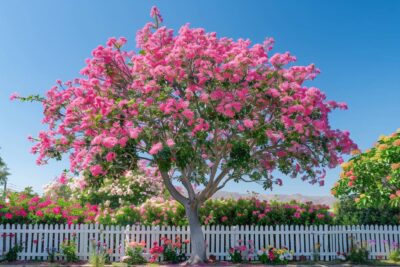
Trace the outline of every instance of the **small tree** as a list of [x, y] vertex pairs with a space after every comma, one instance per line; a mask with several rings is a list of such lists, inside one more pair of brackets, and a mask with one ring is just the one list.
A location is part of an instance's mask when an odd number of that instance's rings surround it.
[[[1, 197], [5, 197], [6, 193], [6, 186], [8, 178], [9, 174], [10, 176], [9, 170], [6, 164], [0, 156], [0, 190], [4, 191]], [[2, 188], [3, 186], [4, 188], [4, 189]]]
[[[161, 179], [171, 195], [184, 206], [190, 223], [192, 252], [189, 264], [206, 261], [206, 248], [198, 212], [199, 207], [216, 192], [221, 189], [230, 181], [257, 182], [267, 189], [283, 182], [275, 176], [281, 173], [294, 177], [299, 176], [312, 183], [324, 184], [325, 167], [333, 167], [342, 162], [341, 153], [349, 153], [355, 146], [349, 137], [349, 133], [331, 129], [328, 120], [328, 114], [335, 108], [345, 109], [347, 105], [328, 100], [318, 88], [305, 86], [304, 81], [313, 79], [320, 71], [313, 66], [286, 66], [297, 59], [289, 53], [278, 54], [268, 57], [268, 51], [272, 50], [273, 39], [268, 39], [262, 44], [251, 45], [249, 40], [220, 38], [214, 33], [207, 33], [202, 29], [183, 26], [175, 37], [172, 30], [161, 26], [162, 19], [157, 8], [152, 8], [151, 15], [155, 21], [147, 24], [138, 32], [136, 37], [139, 53], [123, 50], [126, 38], [110, 38], [106, 46], [97, 47], [81, 72], [84, 77], [65, 83], [61, 83], [49, 90], [45, 97], [33, 96], [20, 99], [42, 101], [44, 108], [44, 122], [49, 125], [49, 129], [40, 133], [32, 150], [38, 155], [38, 164], [45, 164], [49, 158], [61, 158], [62, 153], [70, 153], [71, 172], [83, 171], [94, 184], [102, 177], [117, 179], [124, 172], [145, 164], [157, 171], [147, 179]], [[175, 187], [179, 183], [186, 189], [183, 193]]]
[[340, 198], [350, 197], [354, 199], [358, 206], [384, 208], [390, 205], [394, 207], [400, 207], [400, 129], [389, 136], [381, 136], [373, 148], [369, 149], [362, 153], [359, 152], [347, 162], [342, 165], [343, 170], [338, 181], [332, 189], [332, 194]]

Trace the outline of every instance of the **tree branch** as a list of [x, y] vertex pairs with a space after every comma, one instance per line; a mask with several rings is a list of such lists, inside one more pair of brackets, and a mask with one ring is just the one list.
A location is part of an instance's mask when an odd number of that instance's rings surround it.
[[168, 174], [168, 173], [160, 171], [163, 181], [167, 189], [170, 193], [172, 196], [174, 198], [183, 205], [185, 206], [189, 201], [189, 199], [183, 196], [175, 187], [172, 183], [172, 182]]

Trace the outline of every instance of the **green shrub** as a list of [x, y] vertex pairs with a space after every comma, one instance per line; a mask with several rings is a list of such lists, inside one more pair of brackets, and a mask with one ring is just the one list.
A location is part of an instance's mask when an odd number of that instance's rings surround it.
[[364, 208], [358, 207], [352, 197], [343, 197], [336, 203], [335, 208], [335, 223], [342, 225], [366, 225], [370, 224], [387, 225], [397, 225], [400, 221], [400, 208], [395, 208], [390, 206], [372, 207]]
[[66, 257], [65, 258], [66, 262], [77, 262], [79, 259], [76, 254], [76, 249], [77, 251], [75, 238], [74, 236], [71, 240], [67, 239], [62, 242], [61, 245], [62, 255]]
[[8, 262], [12, 262], [17, 260], [18, 258], [18, 253], [21, 252], [22, 252], [23, 248], [22, 244], [17, 244], [14, 246], [7, 252], [5, 257]]
[[350, 249], [349, 254], [348, 252], [347, 260], [348, 260], [352, 263], [358, 264], [362, 264], [368, 262], [369, 251], [367, 245], [363, 243], [359, 242], [355, 242]]
[[400, 249], [397, 248], [397, 249], [391, 251], [389, 254], [388, 258], [392, 261], [396, 262], [400, 262]]
[[122, 260], [123, 262], [128, 264], [129, 265], [138, 265], [143, 264], [147, 262], [143, 255], [143, 252], [145, 243], [141, 243], [131, 242], [127, 244], [126, 243], [126, 248], [125, 255]]

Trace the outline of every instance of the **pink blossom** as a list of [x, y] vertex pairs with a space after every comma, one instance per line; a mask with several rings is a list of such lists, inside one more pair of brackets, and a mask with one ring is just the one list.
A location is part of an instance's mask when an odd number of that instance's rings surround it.
[[158, 22], [163, 22], [163, 19], [159, 10], [156, 6], [154, 6], [151, 8], [150, 15], [151, 17], [156, 18], [160, 21]]
[[140, 128], [136, 127], [137, 128], [133, 128], [128, 130], [129, 132], [129, 136], [133, 139], [137, 139], [141, 131]]
[[96, 177], [102, 174], [104, 173], [102, 172], [104, 172], [102, 167], [101, 166], [97, 164], [98, 165], [95, 165], [90, 167], [90, 172], [91, 170], [92, 175]]
[[19, 94], [15, 92], [11, 94], [9, 98], [10, 100], [14, 100], [18, 98], [19, 96]]
[[194, 112], [188, 109], [185, 109], [182, 113], [186, 118], [190, 120], [193, 119], [194, 116]]
[[43, 212], [41, 210], [37, 210], [36, 213], [37, 216], [42, 217], [44, 216]]
[[159, 143], [154, 144], [150, 150], [149, 153], [153, 155], [157, 154], [163, 147], [163, 146], [161, 142], [157, 142]]
[[106, 159], [108, 162], [112, 162], [116, 157], [116, 153], [114, 152], [109, 152], [108, 154], [107, 152]]
[[7, 213], [3, 216], [7, 219], [12, 219], [13, 217], [14, 216], [10, 213]]
[[175, 145], [175, 143], [173, 139], [168, 139], [166, 142], [167, 146], [171, 147]]
[[61, 208], [59, 207], [54, 207], [52, 210], [54, 214], [60, 214], [61, 212]]
[[102, 140], [102, 142], [103, 146], [107, 148], [112, 148], [118, 144], [118, 139], [114, 137], [107, 137]]
[[252, 129], [254, 126], [254, 122], [252, 120], [246, 119], [243, 121], [244, 126], [247, 128]]

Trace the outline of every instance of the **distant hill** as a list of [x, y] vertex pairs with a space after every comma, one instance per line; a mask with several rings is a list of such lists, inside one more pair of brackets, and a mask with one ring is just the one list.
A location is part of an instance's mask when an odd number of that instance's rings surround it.
[[285, 194], [259, 194], [248, 192], [250, 193], [238, 193], [234, 192], [218, 191], [212, 198], [231, 198], [235, 199], [248, 197], [255, 196], [261, 200], [269, 200], [267, 201], [275, 200], [281, 202], [288, 202], [292, 200], [295, 200], [299, 202], [312, 202], [315, 204], [324, 204], [332, 207], [336, 200], [333, 196], [310, 196], [298, 194], [293, 194], [289, 195]]

